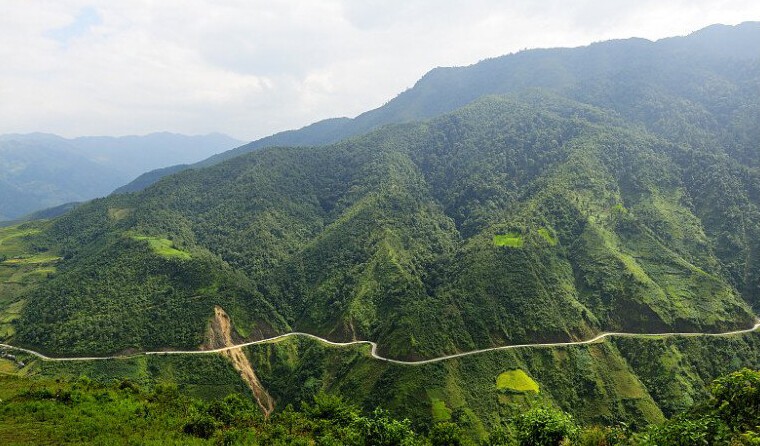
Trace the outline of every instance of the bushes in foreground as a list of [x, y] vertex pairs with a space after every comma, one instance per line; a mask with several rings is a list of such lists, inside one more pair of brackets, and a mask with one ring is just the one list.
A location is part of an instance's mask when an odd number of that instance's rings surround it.
[[221, 400], [205, 402], [186, 397], [175, 387], [161, 384], [149, 391], [127, 381], [104, 387], [85, 379], [70, 383], [42, 383], [22, 378], [1, 376], [0, 383], [6, 399], [0, 402], [0, 444], [31, 444], [43, 437], [55, 444], [77, 443], [126, 444], [131, 442], [169, 444], [277, 445], [281, 444], [381, 446], [435, 446], [458, 445], [557, 446], [568, 445], [591, 446], [672, 446], [715, 445], [738, 446], [760, 445], [760, 372], [746, 369], [718, 378], [710, 387], [711, 399], [662, 424], [648, 427], [639, 433], [620, 428], [579, 426], [570, 415], [554, 408], [535, 408], [517, 416], [504, 426], [494, 429], [486, 439], [475, 441], [459, 425], [449, 422], [439, 423], [424, 429], [415, 429], [409, 420], [398, 420], [380, 407], [367, 414], [338, 396], [320, 393], [297, 409], [290, 406], [266, 419], [251, 400], [233, 394]]

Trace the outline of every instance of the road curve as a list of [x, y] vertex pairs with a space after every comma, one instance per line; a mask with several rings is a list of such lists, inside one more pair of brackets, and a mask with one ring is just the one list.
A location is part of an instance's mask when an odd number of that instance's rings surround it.
[[686, 332], [658, 333], [638, 333], [606, 332], [588, 340], [548, 343], [520, 344], [486, 348], [437, 357], [431, 359], [406, 361], [383, 357], [377, 353], [378, 346], [375, 342], [367, 341], [334, 342], [309, 333], [297, 332], [292, 332], [256, 341], [252, 341], [222, 348], [208, 350], [168, 351], [154, 351], [138, 353], [130, 355], [120, 355], [93, 357], [49, 357], [32, 350], [1, 343], [1, 347], [31, 354], [43, 360], [64, 362], [71, 361], [86, 361], [124, 359], [150, 355], [185, 355], [218, 353], [247, 346], [276, 342], [291, 336], [300, 336], [314, 339], [325, 344], [339, 347], [364, 344], [371, 345], [371, 356], [375, 359], [399, 365], [423, 365], [493, 351], [527, 348], [542, 348], [583, 345], [595, 343], [609, 337], [697, 337], [701, 336], [712, 337], [721, 337], [744, 334], [756, 331], [760, 328], [760, 320], [758, 320], [752, 328], [719, 333], [690, 333]]

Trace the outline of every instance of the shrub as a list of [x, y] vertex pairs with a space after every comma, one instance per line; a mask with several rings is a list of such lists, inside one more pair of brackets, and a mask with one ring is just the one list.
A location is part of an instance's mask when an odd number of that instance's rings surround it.
[[619, 428], [613, 428], [607, 427], [595, 426], [583, 430], [579, 435], [577, 443], [580, 446], [612, 446], [624, 444], [627, 436], [625, 431]]
[[754, 429], [760, 422], [760, 373], [746, 368], [739, 371], [720, 377], [713, 382], [710, 388], [712, 397], [711, 404], [715, 409], [718, 415], [732, 430], [741, 430]]
[[338, 425], [347, 425], [356, 419], [357, 415], [356, 409], [347, 403], [339, 396], [321, 392], [315, 395], [313, 405], [303, 404], [303, 412], [313, 419], [320, 420], [329, 420]]
[[368, 417], [359, 417], [356, 421], [356, 427], [364, 438], [366, 446], [388, 446], [405, 444], [405, 439], [407, 442], [411, 440], [414, 434], [411, 428], [411, 422], [406, 419], [401, 421], [391, 418], [387, 411], [378, 408]]
[[696, 446], [729, 445], [731, 435], [727, 426], [719, 419], [713, 416], [707, 415], [699, 417], [679, 416], [674, 418], [661, 425], [651, 427], [648, 436], [639, 444], [643, 446]]
[[459, 446], [467, 444], [464, 436], [460, 428], [456, 424], [448, 422], [442, 422], [436, 424], [430, 432], [430, 441], [433, 446]]
[[528, 446], [559, 446], [564, 442], [576, 440], [579, 431], [578, 427], [570, 415], [558, 410], [543, 408], [538, 408], [530, 411], [517, 417], [514, 421], [517, 439], [519, 445]]
[[214, 418], [206, 414], [197, 414], [184, 425], [183, 430], [186, 434], [192, 435], [200, 438], [207, 439], [211, 438], [215, 432], [217, 427]]

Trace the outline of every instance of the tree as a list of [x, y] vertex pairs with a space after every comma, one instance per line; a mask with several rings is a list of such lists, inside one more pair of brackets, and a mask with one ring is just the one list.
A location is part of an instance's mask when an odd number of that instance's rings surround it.
[[577, 436], [579, 432], [579, 428], [570, 415], [564, 412], [558, 410], [547, 408], [537, 408], [532, 410], [517, 417], [514, 422], [518, 444], [524, 446], [558, 446], [565, 442], [574, 440]]
[[760, 372], [744, 368], [739, 371], [726, 375], [715, 380], [710, 387], [711, 397], [710, 405], [715, 409], [718, 416], [734, 431], [742, 431], [755, 428], [760, 422]]
[[430, 432], [430, 441], [433, 446], [461, 446], [469, 444], [466, 439], [461, 430], [456, 424], [448, 422], [443, 422], [441, 423], [437, 423]]

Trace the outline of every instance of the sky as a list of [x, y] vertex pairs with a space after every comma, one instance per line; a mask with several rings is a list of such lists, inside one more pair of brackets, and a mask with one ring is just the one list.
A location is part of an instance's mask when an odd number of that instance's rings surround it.
[[429, 70], [438, 66], [460, 66], [529, 48], [572, 47], [615, 38], [640, 37], [651, 39], [687, 34], [714, 23], [730, 24], [760, 20], [760, 2], [753, 0], [402, 0], [0, 0], [0, 133], [48, 132], [64, 136], [144, 134], [159, 131], [193, 134], [221, 132], [243, 140], [252, 140], [330, 117], [353, 116], [381, 105], [412, 85]]

